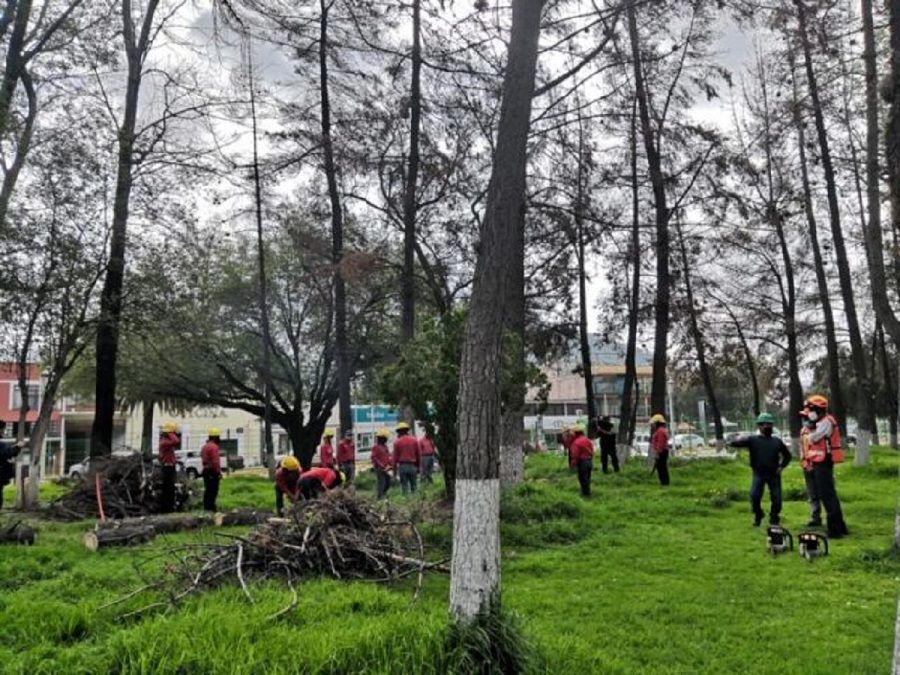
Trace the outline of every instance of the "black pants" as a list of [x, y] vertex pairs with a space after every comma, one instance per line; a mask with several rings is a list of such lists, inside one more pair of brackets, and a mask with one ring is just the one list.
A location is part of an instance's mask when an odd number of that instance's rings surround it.
[[660, 484], [666, 486], [670, 484], [670, 477], [667, 463], [669, 456], [669, 451], [664, 449], [657, 457], [655, 464]]
[[162, 485], [161, 502], [160, 504], [162, 513], [172, 513], [175, 509], [175, 498], [176, 468], [174, 465], [162, 465]]
[[208, 511], [216, 511], [216, 504], [221, 478], [220, 474], [210, 469], [204, 469], [202, 473], [204, 485], [204, 495], [203, 499], [204, 509]]
[[601, 460], [603, 473], [608, 473], [608, 460], [611, 460], [612, 466], [614, 472], [619, 472], [619, 463], [615, 446], [612, 448], [604, 448], [601, 444]]
[[768, 487], [770, 498], [770, 523], [774, 525], [780, 523], [780, 514], [782, 507], [782, 487], [780, 474], [762, 474], [754, 471], [751, 486], [750, 495], [751, 507], [756, 519], [761, 520], [764, 514], [762, 509], [761, 502], [765, 487]]
[[280, 517], [284, 515], [284, 494], [280, 488], [276, 484], [274, 487], [275, 493], [275, 497], [276, 511]]
[[346, 483], [351, 483], [355, 476], [355, 462], [346, 462], [340, 464], [339, 468], [345, 475]]
[[389, 473], [383, 469], [375, 468], [376, 476], [376, 494], [377, 498], [383, 497], [389, 489], [391, 484], [391, 477]]
[[6, 480], [0, 480], [0, 509], [4, 508], [3, 507], [3, 491], [5, 487], [10, 481]]
[[316, 499], [325, 489], [322, 483], [319, 479], [310, 477], [308, 478], [300, 479], [298, 483], [299, 492], [302, 499]]
[[582, 495], [585, 496], [590, 496], [591, 492], [591, 476], [593, 468], [593, 463], [591, 459], [583, 459], [578, 461], [577, 466], [577, 473]]
[[842, 512], [842, 508], [836, 492], [833, 471], [833, 463], [829, 460], [813, 464], [813, 473], [818, 497], [827, 514], [827, 528], [829, 536], [840, 536], [848, 533]]

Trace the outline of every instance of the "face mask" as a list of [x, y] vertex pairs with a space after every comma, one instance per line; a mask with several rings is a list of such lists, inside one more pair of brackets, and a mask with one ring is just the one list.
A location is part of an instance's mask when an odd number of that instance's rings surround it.
[[816, 412], [812, 411], [808, 413], [808, 419], [813, 422], [817, 421], [818, 419], [818, 415]]
[[773, 434], [773, 428], [770, 426], [765, 426], [761, 428], [761, 434], [767, 437], [771, 437]]

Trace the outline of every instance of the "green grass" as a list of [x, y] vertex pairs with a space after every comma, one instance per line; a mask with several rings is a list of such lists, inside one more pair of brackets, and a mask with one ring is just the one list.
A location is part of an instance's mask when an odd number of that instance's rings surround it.
[[[661, 490], [642, 462], [629, 463], [620, 475], [595, 474], [593, 499], [581, 500], [575, 477], [557, 456], [529, 457], [525, 483], [503, 495], [503, 601], [535, 651], [534, 671], [562, 673], [889, 673], [900, 564], [890, 549], [900, 454], [878, 449], [867, 468], [854, 468], [849, 461], [837, 468], [837, 481], [852, 537], [833, 543], [832, 555], [809, 564], [793, 554], [773, 558], [765, 553], [764, 530], [752, 528], [746, 498], [750, 476], [744, 460], [672, 463], [673, 485]], [[239, 589], [226, 587], [186, 601], [177, 609], [123, 622], [118, 616], [149, 601], [151, 594], [104, 610], [101, 606], [152, 579], [165, 576], [165, 548], [189, 541], [211, 541], [213, 532], [171, 535], [136, 549], [85, 552], [80, 537], [90, 523], [41, 523], [37, 546], [0, 548], [0, 673], [440, 673], [452, 671], [447, 614], [448, 578], [435, 574], [428, 576], [419, 603], [411, 604], [411, 582], [390, 586], [321, 580], [302, 583], [298, 608], [274, 624], [266, 618], [289, 603], [290, 595], [280, 583], [250, 583], [256, 603], [248, 604]], [[392, 490], [391, 500], [414, 510], [437, 557], [449, 550], [450, 527], [447, 509], [435, 503], [442, 493], [439, 484], [411, 498]], [[265, 478], [237, 475], [223, 481], [220, 506], [272, 506], [272, 486]], [[807, 518], [800, 469], [794, 464], [785, 472], [785, 523], [796, 535]], [[371, 490], [371, 476], [362, 475], [359, 489]]]

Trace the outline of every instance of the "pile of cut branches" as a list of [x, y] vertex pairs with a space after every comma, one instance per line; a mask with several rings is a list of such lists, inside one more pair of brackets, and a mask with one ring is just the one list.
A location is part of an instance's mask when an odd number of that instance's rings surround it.
[[[138, 454], [127, 457], [114, 457], [103, 460], [92, 460], [89, 473], [68, 492], [51, 503], [47, 509], [47, 516], [64, 520], [77, 520], [100, 516], [101, 505], [104, 517], [119, 519], [161, 513], [162, 483], [161, 467], [145, 460]], [[189, 483], [181, 475], [176, 479], [175, 498], [175, 511], [181, 511], [188, 508], [192, 493]]]
[[279, 616], [292, 610], [297, 605], [297, 592], [293, 582], [305, 578], [324, 575], [337, 578], [387, 582], [418, 574], [415, 596], [419, 593], [424, 573], [428, 569], [447, 571], [443, 563], [427, 561], [422, 539], [412, 520], [390, 509], [378, 510], [372, 501], [358, 495], [352, 488], [331, 491], [314, 500], [300, 502], [283, 518], [270, 518], [267, 522], [254, 526], [246, 536], [221, 534], [231, 542], [219, 545], [202, 544], [178, 548], [178, 566], [168, 565], [168, 570], [175, 575], [177, 587], [167, 601], [153, 604], [126, 615], [131, 616], [178, 601], [190, 595], [230, 582], [239, 584], [248, 600], [254, 602], [246, 581], [252, 579], [284, 579], [293, 594], [293, 603], [272, 617]]

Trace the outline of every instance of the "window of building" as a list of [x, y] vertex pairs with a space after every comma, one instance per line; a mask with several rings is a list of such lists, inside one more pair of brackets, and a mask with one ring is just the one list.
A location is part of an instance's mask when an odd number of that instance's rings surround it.
[[[27, 384], [26, 386], [28, 397], [28, 405], [31, 410], [37, 410], [39, 407], [39, 402], [40, 388], [38, 384]], [[18, 410], [22, 404], [21, 388], [17, 384], [12, 384], [12, 402], [11, 409]]]

